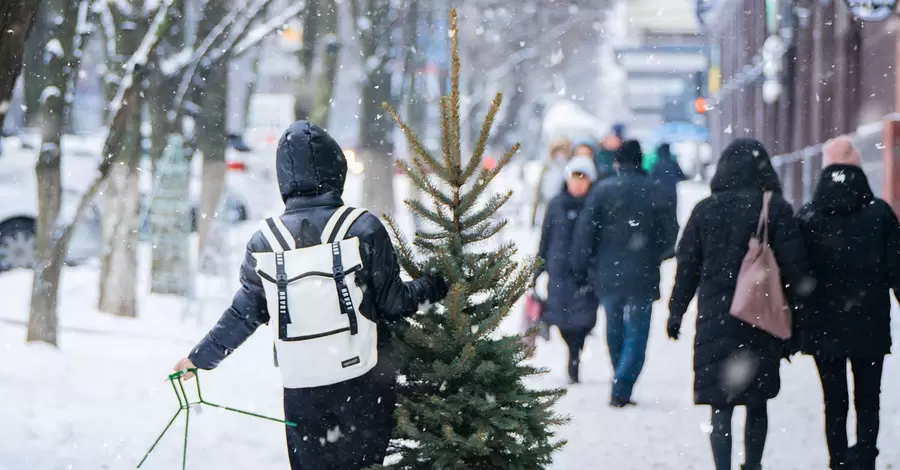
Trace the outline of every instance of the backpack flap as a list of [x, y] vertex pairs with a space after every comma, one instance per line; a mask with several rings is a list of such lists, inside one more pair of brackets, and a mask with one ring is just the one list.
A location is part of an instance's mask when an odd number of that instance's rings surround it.
[[[362, 267], [358, 238], [353, 237], [330, 245], [317, 245], [281, 253], [254, 253], [257, 263], [257, 272], [263, 281], [270, 312], [278, 312], [276, 323], [281, 341], [298, 341], [311, 336], [345, 329], [356, 331], [358, 308], [362, 300], [361, 294], [356, 298], [349, 286], [356, 287], [356, 275]], [[308, 310], [330, 307], [340, 307], [342, 315], [317, 315]], [[339, 247], [341, 269], [336, 278], [334, 247]], [[284, 275], [279, 275], [279, 259], [283, 267]]]

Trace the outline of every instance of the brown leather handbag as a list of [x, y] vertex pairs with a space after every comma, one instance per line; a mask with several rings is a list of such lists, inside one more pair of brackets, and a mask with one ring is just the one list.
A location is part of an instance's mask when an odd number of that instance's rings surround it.
[[781, 279], [779, 266], [769, 243], [769, 208], [773, 192], [765, 192], [756, 234], [750, 239], [747, 253], [743, 259], [737, 278], [736, 286], [730, 310], [730, 314], [734, 317], [782, 339], [790, 339], [792, 329], [792, 315], [786, 300]]

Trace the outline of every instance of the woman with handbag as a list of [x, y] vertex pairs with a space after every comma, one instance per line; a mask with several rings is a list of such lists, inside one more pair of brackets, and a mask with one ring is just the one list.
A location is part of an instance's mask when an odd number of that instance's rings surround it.
[[[894, 289], [895, 297], [900, 291], [900, 224], [890, 205], [874, 196], [861, 165], [861, 159], [848, 137], [840, 137], [826, 143], [823, 149], [824, 168], [812, 199], [797, 215], [810, 258], [812, 274], [816, 282], [816, 294], [810, 303], [811, 311], [808, 321], [801, 327], [802, 351], [814, 357], [823, 387], [826, 436], [832, 469], [874, 470], [878, 451], [876, 445], [879, 431], [880, 389], [884, 359], [891, 347], [890, 290]], [[847, 420], [849, 402], [847, 376], [848, 362], [853, 373], [856, 415], [856, 445], [848, 449]]]
[[566, 167], [567, 177], [564, 190], [549, 203], [544, 217], [538, 256], [545, 261], [540, 276], [547, 276], [547, 295], [540, 321], [557, 326], [569, 349], [568, 366], [569, 381], [573, 384], [579, 382], [580, 356], [587, 336], [596, 324], [599, 301], [590, 287], [581, 285], [576, 280], [570, 260], [574, 227], [591, 186], [598, 174], [592, 158], [577, 156], [571, 159]]
[[[668, 337], [678, 339], [682, 320], [695, 294], [699, 297], [694, 348], [694, 403], [712, 407], [710, 440], [716, 470], [730, 470], [732, 457], [732, 417], [735, 406], [744, 406], [747, 411], [745, 434], [746, 459], [743, 470], [760, 470], [768, 426], [767, 401], [777, 396], [780, 389], [779, 365], [789, 343], [783, 339], [791, 333], [791, 311], [773, 303], [759, 288], [774, 288], [770, 294], [780, 294], [796, 311], [811, 290], [804, 244], [791, 207], [782, 197], [778, 179], [765, 148], [754, 139], [737, 139], [724, 150], [711, 183], [711, 196], [696, 205], [685, 228], [676, 252], [677, 266], [676, 278], [669, 304]], [[774, 272], [774, 279], [765, 279], [768, 269]], [[746, 282], [747, 274], [762, 276]], [[766, 321], [751, 324], [757, 317]]]

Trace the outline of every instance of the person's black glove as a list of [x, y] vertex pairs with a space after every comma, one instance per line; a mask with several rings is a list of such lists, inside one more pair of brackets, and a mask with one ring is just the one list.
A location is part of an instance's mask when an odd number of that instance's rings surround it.
[[449, 290], [449, 286], [444, 276], [438, 273], [425, 275], [425, 279], [428, 285], [427, 297], [428, 303], [435, 303], [444, 299], [447, 295]]
[[667, 321], [667, 335], [670, 339], [677, 340], [679, 339], [681, 325], [682, 321], [681, 318], [670, 314]]

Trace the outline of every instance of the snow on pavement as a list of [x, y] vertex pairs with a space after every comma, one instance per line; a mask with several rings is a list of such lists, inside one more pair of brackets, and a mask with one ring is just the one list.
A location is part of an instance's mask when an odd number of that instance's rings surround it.
[[[0, 275], [0, 295], [4, 300], [0, 321], [0, 470], [133, 469], [178, 407], [166, 377], [174, 363], [202, 336], [231, 298], [231, 289], [222, 289], [206, 304], [201, 324], [180, 321], [180, 303], [169, 297], [142, 295], [140, 319], [121, 319], [95, 313], [97, 270], [88, 266], [66, 269], [60, 301], [60, 350], [24, 343], [31, 275], [22, 271]], [[691, 403], [692, 321], [685, 321], [684, 338], [676, 343], [664, 338], [665, 301], [656, 302], [647, 363], [634, 395], [639, 407], [613, 410], [607, 406], [610, 370], [604, 339], [603, 316], [588, 341], [582, 368], [583, 383], [572, 387], [558, 408], [573, 419], [559, 434], [570, 442], [556, 457], [552, 469], [711, 469], [706, 431], [709, 410]], [[827, 468], [820, 389], [812, 360], [803, 356], [782, 367], [783, 393], [770, 403], [770, 429], [765, 461], [766, 468], [780, 470], [810, 470]], [[256, 469], [287, 469], [282, 425], [214, 409], [191, 417], [187, 468]], [[202, 374], [204, 397], [213, 402], [274, 416], [281, 416], [280, 378], [272, 363], [270, 332], [260, 331], [213, 372]], [[880, 469], [899, 468], [900, 449], [889, 444], [900, 440], [900, 368], [894, 357], [887, 358], [883, 390]], [[550, 342], [539, 341], [534, 363], [552, 368], [538, 383], [542, 386], [564, 385], [565, 347], [555, 331]], [[179, 420], [143, 466], [146, 470], [179, 468], [184, 428]], [[706, 193], [703, 187], [691, 184], [682, 185], [681, 223], [694, 203]], [[537, 244], [536, 234], [526, 229], [505, 235], [518, 241], [523, 251], [533, 252]], [[736, 421], [735, 466], [742, 461], [741, 423]], [[671, 288], [673, 263], [663, 266], [663, 295]], [[504, 331], [516, 331], [521, 319], [513, 316], [503, 326]], [[236, 238], [245, 237], [255, 226], [249, 223]]]

